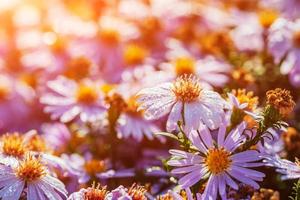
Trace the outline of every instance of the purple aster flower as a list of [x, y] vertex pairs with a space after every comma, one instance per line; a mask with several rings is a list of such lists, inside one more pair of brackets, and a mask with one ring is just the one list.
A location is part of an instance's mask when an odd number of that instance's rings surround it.
[[78, 154], [73, 154], [69, 156], [69, 155], [64, 154], [63, 153], [62, 158], [66, 163], [71, 163], [71, 167], [70, 171], [75, 175], [78, 177], [78, 182], [81, 183], [87, 183], [91, 178], [96, 177], [97, 174], [100, 174], [107, 171], [108, 163], [109, 165], [108, 161], [94, 159], [88, 154], [85, 158], [81, 156]]
[[137, 95], [140, 105], [139, 109], [144, 110], [146, 118], [151, 119], [157, 119], [169, 113], [169, 116], [167, 122], [167, 130], [172, 131], [177, 129], [177, 122], [181, 121], [184, 123], [187, 134], [193, 129], [198, 129], [201, 119], [210, 129], [214, 129], [218, 128], [224, 116], [224, 109], [226, 106], [225, 100], [217, 93], [213, 91], [203, 89], [200, 85], [198, 79], [191, 75], [185, 75], [180, 77], [174, 83], [164, 83], [152, 88], [147, 88], [140, 91]]
[[268, 155], [270, 156], [265, 156], [265, 158], [264, 162], [266, 162], [266, 165], [271, 166], [276, 168], [276, 171], [282, 174], [281, 178], [283, 179], [281, 180], [294, 179], [299, 179], [300, 177], [300, 163], [298, 159], [297, 158], [295, 163], [285, 159], [281, 159], [278, 155]]
[[237, 16], [234, 16], [236, 17], [238, 26], [234, 29], [232, 30], [230, 34], [233, 41], [238, 50], [243, 51], [259, 51], [263, 50], [264, 43], [263, 38], [263, 28], [259, 23], [257, 16], [254, 14], [247, 14], [239, 12], [237, 12]]
[[262, 173], [248, 168], [251, 167], [263, 166], [263, 162], [258, 162], [261, 158], [259, 152], [254, 150], [248, 150], [243, 152], [235, 153], [235, 151], [245, 140], [242, 134], [246, 126], [245, 123], [242, 123], [226, 135], [226, 126], [222, 123], [218, 132], [217, 141], [213, 141], [210, 131], [202, 124], [199, 131], [192, 131], [189, 137], [192, 143], [198, 151], [198, 153], [193, 153], [177, 150], [169, 150], [172, 155], [172, 159], [168, 161], [169, 165], [176, 168], [170, 172], [176, 174], [186, 174], [181, 178], [179, 180], [179, 184], [184, 188], [191, 187], [202, 179], [208, 178], [207, 184], [204, 192], [201, 197], [204, 199], [216, 199], [218, 194], [223, 198], [226, 194], [226, 184], [232, 188], [237, 190], [238, 186], [234, 179], [251, 186], [255, 188], [260, 188], [256, 181], [262, 181], [265, 175]]
[[127, 138], [131, 136], [135, 139], [140, 142], [143, 138], [144, 134], [150, 141], [154, 138], [153, 133], [159, 132], [160, 130], [158, 126], [153, 123], [155, 122], [146, 119], [142, 110], [138, 110], [138, 104], [133, 96], [127, 100], [123, 113], [119, 116], [117, 127], [118, 135], [121, 139], [122, 137]]
[[69, 122], [77, 117], [79, 117], [81, 121], [86, 122], [93, 122], [99, 119], [103, 116], [104, 111], [106, 110], [104, 104], [99, 85], [95, 83], [88, 81], [77, 84], [75, 81], [63, 77], [59, 77], [58, 79], [53, 81], [49, 81], [47, 85], [54, 92], [45, 94], [41, 98], [41, 102], [46, 105], [45, 110], [46, 112], [51, 113], [51, 118], [55, 119], [59, 118], [61, 122]]
[[295, 87], [300, 86], [300, 46], [300, 20], [293, 22], [282, 18], [278, 18], [273, 24], [270, 29], [268, 45], [269, 50], [274, 57], [276, 63], [278, 63], [284, 58], [285, 58], [281, 65], [281, 74], [289, 74], [290, 81]]
[[4, 165], [0, 165], [0, 195], [1, 199], [6, 200], [15, 199], [19, 199], [21, 195], [25, 188], [27, 189], [27, 199], [51, 199], [62, 200], [67, 198], [67, 192], [63, 183], [57, 179], [50, 175], [46, 168], [41, 161], [33, 156], [28, 154], [18, 165], [17, 167], [12, 168]]
[[92, 186], [93, 187], [83, 188], [81, 189], [77, 192], [72, 193], [68, 198], [67, 200], [79, 200], [96, 199], [102, 200], [106, 199], [108, 192], [106, 189], [106, 187], [101, 187], [99, 183], [96, 187], [94, 183]]
[[178, 77], [185, 74], [194, 74], [200, 80], [201, 86], [210, 89], [214, 86], [217, 87], [222, 87], [229, 79], [227, 73], [231, 72], [231, 66], [224, 61], [216, 59], [212, 56], [208, 56], [200, 59], [194, 55], [193, 56], [189, 50], [185, 49], [181, 43], [175, 40], [170, 40], [168, 43], [170, 51], [166, 53], [169, 60], [169, 62], [164, 63], [160, 64], [161, 71], [166, 74], [165, 76], [166, 80], [174, 80]]
[[54, 123], [52, 124], [43, 124], [42, 127], [41, 127], [44, 134], [43, 135], [48, 144], [54, 149], [57, 150], [61, 149], [69, 142], [71, 138], [71, 134], [67, 126], [61, 123]]

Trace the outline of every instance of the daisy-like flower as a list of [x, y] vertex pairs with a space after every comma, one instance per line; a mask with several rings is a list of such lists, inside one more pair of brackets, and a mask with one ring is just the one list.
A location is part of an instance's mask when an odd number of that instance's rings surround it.
[[63, 183], [58, 180], [50, 175], [47, 169], [40, 159], [36, 158], [28, 153], [23, 160], [19, 162], [18, 166], [13, 168], [4, 165], [0, 165], [0, 196], [2, 200], [19, 199], [23, 191], [27, 188], [27, 199], [42, 199], [40, 200], [52, 199], [61, 200], [67, 198], [67, 192]]
[[274, 155], [270, 156], [265, 156], [265, 158], [264, 162], [266, 162], [266, 165], [271, 166], [276, 168], [276, 171], [282, 174], [281, 178], [283, 179], [281, 180], [295, 179], [299, 179], [300, 177], [300, 163], [298, 159], [296, 157], [296, 161], [295, 163], [285, 159], [281, 159], [278, 155]]
[[22, 135], [17, 132], [13, 133], [8, 133], [2, 136], [0, 142], [0, 163], [7, 165], [10, 165], [15, 166], [19, 160], [24, 158], [25, 154], [31, 150], [33, 150], [29, 148], [30, 146], [30, 138], [35, 134], [34, 131], [30, 131]]
[[143, 186], [139, 186], [139, 185], [134, 184], [128, 189], [123, 186], [122, 185], [117, 188], [109, 193], [106, 197], [105, 200], [123, 200], [121, 199], [128, 200], [147, 200], [147, 198], [145, 195], [145, 194], [147, 191]]
[[78, 182], [81, 183], [87, 183], [90, 179], [94, 178], [99, 174], [103, 173], [107, 171], [108, 163], [107, 161], [103, 160], [93, 159], [89, 154], [86, 159], [77, 154], [73, 154], [69, 156], [64, 154], [62, 157], [64, 159], [66, 163], [72, 163], [72, 170], [71, 168], [72, 173], [78, 176]]
[[72, 193], [68, 198], [68, 200], [104, 200], [108, 192], [106, 188], [107, 187], [101, 187], [99, 183], [96, 187], [94, 183], [92, 186], [93, 187], [83, 188], [81, 189], [77, 192]]
[[216, 199], [219, 194], [222, 198], [226, 196], [226, 187], [227, 185], [234, 189], [238, 190], [237, 180], [258, 189], [260, 187], [255, 181], [262, 181], [265, 174], [248, 168], [251, 167], [255, 167], [263, 165], [263, 163], [258, 161], [261, 159], [258, 152], [254, 150], [248, 150], [243, 152], [235, 153], [235, 150], [244, 142], [245, 138], [242, 134], [246, 126], [245, 123], [242, 123], [226, 135], [226, 127], [223, 123], [220, 127], [218, 132], [217, 141], [214, 141], [209, 130], [202, 124], [198, 133], [196, 130], [191, 132], [189, 137], [192, 143], [199, 152], [192, 153], [178, 150], [169, 150], [172, 155], [172, 159], [168, 161], [168, 165], [176, 167], [170, 172], [174, 174], [186, 174], [181, 178], [179, 180], [179, 184], [184, 188], [191, 187], [202, 179], [208, 178], [205, 190], [201, 197], [204, 199]]
[[290, 82], [296, 87], [300, 86], [300, 28], [300, 20], [297, 20], [294, 22], [281, 18], [278, 18], [271, 27], [270, 30], [268, 45], [269, 50], [274, 57], [276, 63], [278, 64], [285, 56], [285, 58], [281, 65], [281, 74], [289, 74]]
[[148, 139], [152, 140], [153, 138], [153, 133], [157, 132], [160, 130], [157, 125], [155, 125], [152, 121], [145, 119], [143, 110], [138, 110], [138, 104], [136, 101], [135, 97], [132, 97], [127, 100], [123, 113], [120, 116], [118, 120], [117, 130], [118, 132], [118, 136], [122, 138], [122, 137], [127, 138], [131, 136], [138, 141], [142, 141], [144, 134]]
[[203, 87], [211, 89], [213, 87], [222, 87], [230, 79], [227, 75], [231, 70], [231, 66], [224, 61], [216, 58], [212, 56], [208, 56], [200, 59], [195, 55], [194, 55], [179, 42], [179, 41], [171, 39], [167, 43], [169, 50], [166, 54], [167, 58], [170, 61], [160, 64], [161, 69], [166, 75], [166, 80], [173, 80], [185, 74], [192, 74], [197, 76], [202, 86]]
[[200, 85], [198, 80], [195, 76], [189, 75], [184, 75], [176, 79], [176, 81], [172, 83], [164, 83], [152, 88], [147, 88], [140, 91], [137, 95], [140, 105], [139, 109], [145, 111], [145, 116], [149, 119], [157, 119], [169, 113], [167, 124], [167, 130], [170, 132], [177, 129], [177, 122], [182, 121], [185, 126], [185, 131], [189, 134], [190, 130], [197, 129], [202, 121], [211, 129], [215, 129], [218, 128], [224, 116], [224, 110], [227, 106], [225, 100], [217, 93], [213, 91], [203, 89]]
[[228, 93], [230, 104], [233, 108], [250, 111], [254, 111], [257, 107], [258, 103], [258, 97], [254, 96], [254, 94], [252, 91], [248, 92], [247, 93], [245, 89], [240, 89], [236, 90], [233, 90], [232, 93]]
[[53, 81], [49, 81], [47, 85], [52, 91], [51, 93], [48, 93], [41, 97], [40, 101], [46, 105], [45, 112], [50, 113], [53, 120], [59, 118], [61, 122], [69, 122], [75, 118], [79, 117], [81, 121], [86, 122], [93, 122], [102, 117], [102, 115], [106, 109], [103, 102], [103, 97], [101, 94], [101, 88], [98, 84], [90, 82], [82, 82], [78, 84], [74, 81], [68, 79], [64, 77], [59, 77], [58, 79]]

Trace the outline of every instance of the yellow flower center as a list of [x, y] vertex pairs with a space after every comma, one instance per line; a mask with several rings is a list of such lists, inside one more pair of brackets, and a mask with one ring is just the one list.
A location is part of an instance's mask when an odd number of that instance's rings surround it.
[[2, 149], [3, 153], [9, 156], [19, 157], [19, 158], [23, 156], [27, 150], [25, 145], [23, 141], [23, 137], [17, 133], [12, 133], [14, 134], [7, 134], [2, 137], [2, 141], [3, 143]]
[[258, 97], [254, 96], [254, 93], [252, 91], [246, 92], [246, 90], [244, 89], [240, 89], [236, 90], [233, 90], [232, 93], [236, 96], [238, 100], [241, 104], [245, 103], [249, 104], [248, 105], [246, 109], [253, 111], [257, 106], [258, 102]]
[[77, 90], [76, 97], [78, 102], [86, 104], [91, 104], [96, 102], [98, 98], [98, 94], [95, 88], [94, 87], [83, 84], [80, 84]]
[[39, 158], [35, 158], [35, 157], [29, 154], [27, 154], [24, 160], [20, 162], [19, 166], [15, 169], [15, 172], [18, 177], [24, 181], [31, 182], [37, 180], [46, 175], [46, 169], [44, 165], [41, 162]]
[[103, 84], [100, 88], [103, 93], [106, 94], [107, 94], [113, 90], [116, 86], [117, 85], [109, 84]]
[[77, 80], [81, 79], [87, 76], [88, 76], [91, 65], [91, 61], [84, 57], [79, 57], [73, 59], [67, 64], [65, 73], [64, 73], [66, 77]]
[[226, 150], [223, 148], [219, 149], [210, 149], [206, 158], [205, 163], [211, 173], [216, 174], [222, 173], [227, 170], [230, 166], [231, 165], [231, 161], [229, 157], [230, 155], [230, 153]]
[[181, 57], [176, 59], [174, 64], [175, 66], [175, 71], [178, 77], [179, 76], [186, 74], [194, 74], [196, 69], [195, 68], [195, 60], [193, 58], [189, 57]]
[[184, 102], [192, 102], [196, 100], [200, 95], [202, 89], [201, 88], [197, 78], [194, 76], [184, 74], [186, 75], [181, 76], [174, 82], [172, 90], [174, 93], [177, 99]]
[[133, 184], [130, 188], [128, 192], [128, 193], [132, 199], [133, 200], [147, 200], [146, 195], [145, 197], [145, 193], [148, 191], [144, 188], [146, 187], [135, 185], [137, 184]]
[[33, 135], [35, 136], [31, 137], [26, 146], [28, 150], [39, 152], [45, 152], [47, 149], [46, 144], [44, 140], [41, 136], [37, 135]]
[[260, 24], [264, 27], [267, 28], [271, 26], [274, 21], [278, 18], [278, 13], [276, 11], [272, 10], [264, 10], [260, 12], [259, 12], [258, 16]]
[[293, 37], [294, 45], [295, 47], [300, 48], [300, 31], [296, 31], [298, 32], [295, 32]]
[[[33, 75], [35, 74], [26, 73], [22, 75], [20, 79], [21, 79], [22, 82], [28, 86], [30, 86], [32, 88], [36, 88], [38, 84], [37, 76]], [[0, 98], [1, 100], [1, 96]]]
[[135, 97], [131, 97], [131, 98], [128, 99], [130, 100], [127, 100], [125, 109], [123, 110], [128, 114], [129, 114], [133, 116], [137, 116], [138, 117], [143, 116], [144, 111], [142, 110], [138, 111], [139, 104], [137, 103], [139, 102], [137, 102]]
[[108, 45], [114, 46], [118, 44], [120, 40], [120, 36], [117, 30], [111, 29], [104, 29], [100, 31], [99, 35], [101, 40]]
[[124, 60], [127, 65], [136, 65], [141, 64], [144, 60], [147, 54], [147, 53], [146, 49], [142, 48], [143, 47], [136, 45], [132, 44], [125, 47], [123, 54]]
[[106, 166], [104, 161], [100, 160], [92, 159], [93, 160], [86, 161], [84, 165], [84, 168], [88, 174], [93, 175], [98, 174], [96, 173], [104, 172], [106, 170]]
[[246, 86], [254, 82], [255, 79], [254, 78], [250, 71], [247, 70], [243, 68], [239, 68], [235, 70], [234, 70], [232, 74], [232, 77], [234, 81], [238, 83], [238, 84], [242, 86]]
[[92, 185], [94, 186], [87, 188], [87, 190], [84, 195], [84, 200], [104, 200], [106, 195], [107, 195], [108, 191], [107, 192], [106, 187], [101, 187], [99, 183], [96, 188], [94, 184]]

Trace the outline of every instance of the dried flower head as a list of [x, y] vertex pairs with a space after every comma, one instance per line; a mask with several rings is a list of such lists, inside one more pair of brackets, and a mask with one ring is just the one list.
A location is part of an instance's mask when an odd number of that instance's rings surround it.
[[290, 93], [290, 91], [284, 89], [278, 88], [274, 89], [276, 90], [270, 90], [266, 93], [267, 99], [267, 104], [271, 105], [272, 106], [279, 111], [279, 112], [282, 116], [286, 116], [290, 114], [292, 111], [295, 105], [295, 103]]

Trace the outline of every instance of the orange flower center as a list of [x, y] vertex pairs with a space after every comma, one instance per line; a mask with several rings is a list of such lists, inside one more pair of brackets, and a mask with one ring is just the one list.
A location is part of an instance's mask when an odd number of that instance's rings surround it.
[[1, 85], [0, 83], [0, 102], [2, 100], [6, 100], [8, 98], [9, 94], [10, 93], [9, 88], [4, 85]]
[[231, 165], [231, 161], [229, 157], [230, 155], [230, 153], [226, 150], [223, 148], [219, 149], [210, 149], [206, 158], [205, 163], [210, 171], [211, 173], [216, 174], [222, 173], [227, 170], [230, 166]]
[[195, 68], [195, 60], [193, 58], [187, 57], [180, 57], [175, 60], [175, 69], [177, 76], [180, 76], [186, 74], [194, 74], [196, 69]]
[[93, 175], [98, 174], [96, 173], [104, 172], [106, 170], [106, 166], [104, 161], [93, 159], [92, 160], [86, 161], [85, 165], [84, 166], [85, 169], [88, 174]]
[[260, 12], [259, 12], [258, 16], [260, 24], [264, 27], [267, 28], [271, 26], [274, 21], [278, 18], [278, 13], [276, 11], [272, 10], [264, 10]]
[[23, 137], [17, 133], [12, 133], [14, 134], [7, 134], [2, 137], [2, 140], [3, 144], [2, 149], [3, 153], [9, 156], [19, 157], [19, 158], [23, 156], [27, 150], [23, 141]]
[[93, 183], [93, 187], [91, 187], [87, 188], [87, 190], [84, 195], [84, 200], [104, 200], [106, 195], [107, 195], [108, 191], [107, 192], [106, 187], [100, 187], [100, 183], [96, 188], [94, 184]]
[[120, 40], [120, 36], [118, 32], [116, 30], [112, 29], [104, 29], [100, 31], [99, 36], [100, 34], [100, 39], [105, 43], [108, 45], [114, 46], [118, 44]]
[[300, 48], [300, 31], [296, 31], [298, 32], [295, 32], [293, 37], [294, 45], [295, 47]]
[[136, 45], [132, 44], [125, 47], [123, 54], [125, 63], [128, 65], [136, 65], [141, 64], [144, 60], [147, 54], [147, 53], [146, 49], [142, 48], [143, 47]]
[[146, 195], [145, 197], [145, 193], [148, 191], [142, 186], [139, 186], [135, 184], [133, 184], [130, 188], [128, 192], [128, 193], [132, 198], [132, 200], [147, 200]]
[[232, 93], [236, 96], [238, 100], [241, 104], [246, 103], [248, 104], [247, 109], [252, 111], [257, 107], [258, 101], [258, 97], [254, 96], [254, 93], [252, 91], [248, 92], [247, 93], [245, 89], [240, 89], [236, 90], [233, 90]]
[[90, 104], [95, 103], [98, 99], [98, 94], [95, 88], [94, 87], [82, 84], [81, 86], [80, 84], [77, 90], [76, 97], [78, 102], [86, 104]]
[[33, 156], [29, 154], [28, 153], [24, 160], [20, 162], [19, 166], [15, 169], [16, 175], [21, 179], [25, 181], [30, 182], [37, 180], [46, 175], [46, 171], [45, 166], [41, 163], [40, 159], [36, 158]]
[[142, 110], [138, 111], [139, 104], [137, 103], [139, 102], [137, 102], [135, 97], [131, 97], [126, 103], [126, 105], [125, 109], [124, 109], [126, 113], [131, 115], [134, 116], [139, 116], [137, 117], [143, 116], [144, 111]]
[[65, 73], [66, 77], [77, 80], [81, 79], [85, 77], [89, 74], [90, 66], [91, 68], [91, 63], [87, 58], [83, 57], [77, 57], [79, 58], [72, 59], [67, 65]]
[[33, 135], [35, 136], [31, 137], [26, 146], [28, 150], [39, 152], [45, 152], [47, 149], [46, 144], [44, 140], [41, 136], [37, 135]]
[[192, 102], [196, 100], [200, 95], [202, 89], [201, 88], [197, 78], [194, 76], [184, 74], [186, 75], [181, 76], [174, 82], [173, 87], [172, 89], [177, 99], [184, 102]]

